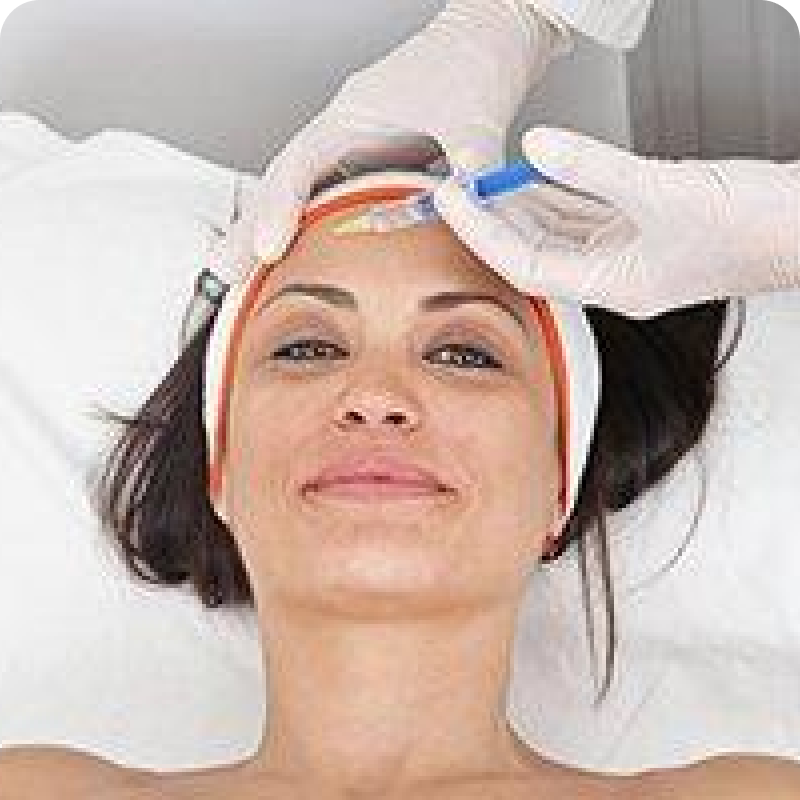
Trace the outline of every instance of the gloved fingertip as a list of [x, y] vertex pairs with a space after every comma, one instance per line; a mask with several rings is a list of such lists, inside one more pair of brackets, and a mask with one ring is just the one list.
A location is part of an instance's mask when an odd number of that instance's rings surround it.
[[565, 130], [538, 128], [530, 131], [522, 137], [522, 145], [525, 156], [533, 167], [568, 187], [594, 195], [593, 199], [612, 204], [623, 210], [627, 209], [631, 199], [632, 188], [641, 182], [641, 172], [646, 166], [640, 157], [623, 148], [599, 139]]
[[280, 213], [272, 213], [268, 219], [263, 215], [256, 227], [253, 240], [253, 246], [255, 254], [260, 262], [264, 261], [271, 263], [278, 260], [283, 256], [296, 233], [299, 224], [302, 208], [298, 205], [293, 205]]
[[535, 166], [541, 166], [549, 174], [557, 179], [562, 180], [570, 174], [574, 173], [574, 167], [578, 155], [582, 148], [582, 142], [568, 131], [562, 129], [540, 127], [529, 130], [522, 136], [522, 147], [529, 161]]
[[437, 212], [451, 227], [456, 229], [465, 223], [467, 219], [473, 215], [476, 205], [465, 188], [464, 182], [469, 179], [465, 175], [454, 174], [443, 181], [432, 193], [432, 203]]

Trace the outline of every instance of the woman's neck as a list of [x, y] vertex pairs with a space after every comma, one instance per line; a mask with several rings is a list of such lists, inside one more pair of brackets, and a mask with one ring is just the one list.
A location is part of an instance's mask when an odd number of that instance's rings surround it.
[[473, 614], [433, 615], [430, 609], [412, 614], [406, 602], [401, 620], [384, 610], [382, 619], [336, 617], [330, 606], [317, 613], [305, 611], [260, 620], [268, 680], [269, 726], [260, 750], [247, 765], [252, 771], [292, 779], [346, 795], [385, 796], [420, 783], [522, 774], [536, 765], [536, 756], [514, 733], [506, 721], [505, 700], [516, 612], [508, 607], [476, 610]]

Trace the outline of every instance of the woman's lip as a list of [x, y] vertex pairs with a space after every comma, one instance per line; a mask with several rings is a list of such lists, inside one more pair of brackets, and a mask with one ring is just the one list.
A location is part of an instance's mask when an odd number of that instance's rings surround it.
[[418, 490], [431, 491], [450, 490], [433, 471], [404, 458], [386, 454], [368, 453], [358, 453], [325, 467], [306, 487], [314, 489], [326, 488], [335, 484], [367, 484], [371, 486], [377, 484], [388, 485], [392, 487], [416, 488]]
[[308, 486], [304, 493], [306, 501], [321, 509], [325, 509], [327, 513], [335, 507], [343, 506], [354, 510], [358, 508], [374, 508], [379, 509], [386, 505], [400, 505], [407, 509], [415, 508], [426, 513], [433, 507], [442, 508], [450, 505], [457, 494], [450, 488], [386, 481], [378, 481], [361, 478], [348, 481], [331, 481], [317, 488], [313, 484]]
[[396, 497], [409, 497], [444, 494], [447, 490], [427, 483], [369, 479], [361, 477], [354, 477], [350, 479], [339, 479], [309, 486], [309, 490], [347, 497], [362, 499]]

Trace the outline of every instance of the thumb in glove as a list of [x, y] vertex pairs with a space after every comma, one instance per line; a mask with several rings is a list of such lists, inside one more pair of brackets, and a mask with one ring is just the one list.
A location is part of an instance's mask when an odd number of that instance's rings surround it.
[[750, 160], [702, 161], [697, 160], [669, 161], [642, 157], [587, 136], [562, 129], [539, 127], [524, 134], [522, 144], [527, 159], [552, 180], [502, 197], [492, 208], [479, 210], [446, 185], [433, 197], [437, 209], [463, 241], [481, 258], [492, 258], [533, 293], [548, 294], [606, 308], [636, 318], [647, 318], [676, 308], [714, 299], [799, 286], [800, 165]]
[[[544, 213], [553, 231], [579, 240], [581, 257], [572, 255], [571, 264], [595, 275], [594, 290], [600, 303], [637, 317], [647, 317], [683, 306], [735, 296], [800, 287], [800, 164], [748, 159], [704, 160], [671, 160], [642, 157], [595, 139], [565, 130], [541, 127], [523, 135], [523, 149], [528, 159], [542, 163], [558, 179], [602, 196], [616, 209], [616, 216], [598, 226], [591, 214], [581, 220], [573, 197], [549, 188], [537, 195]], [[555, 259], [544, 270], [567, 266], [567, 261]]]

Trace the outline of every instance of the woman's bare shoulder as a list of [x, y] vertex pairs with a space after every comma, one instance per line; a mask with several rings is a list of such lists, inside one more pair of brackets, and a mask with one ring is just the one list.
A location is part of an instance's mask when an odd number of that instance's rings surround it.
[[33, 746], [13, 746], [0, 748], [0, 784], [3, 788], [3, 796], [20, 800], [47, 800], [56, 797], [66, 800], [84, 799], [94, 792], [104, 790], [143, 787], [151, 784], [156, 774], [148, 771], [122, 766], [102, 757], [78, 750], [55, 745], [37, 745]]
[[242, 775], [242, 764], [237, 762], [188, 770], [168, 771], [153, 771], [128, 767], [97, 755], [59, 746], [0, 747], [0, 800], [107, 800], [205, 800], [235, 797], [239, 800], [263, 800], [265, 789], [269, 789], [271, 797], [299, 797], [285, 782], [276, 779], [261, 778], [257, 784], [250, 779], [247, 771]]
[[711, 757], [682, 767], [655, 770], [642, 774], [642, 788], [647, 788], [647, 796], [659, 800], [663, 798], [677, 798], [690, 800], [800, 800], [800, 762], [772, 756], [728, 754]]

